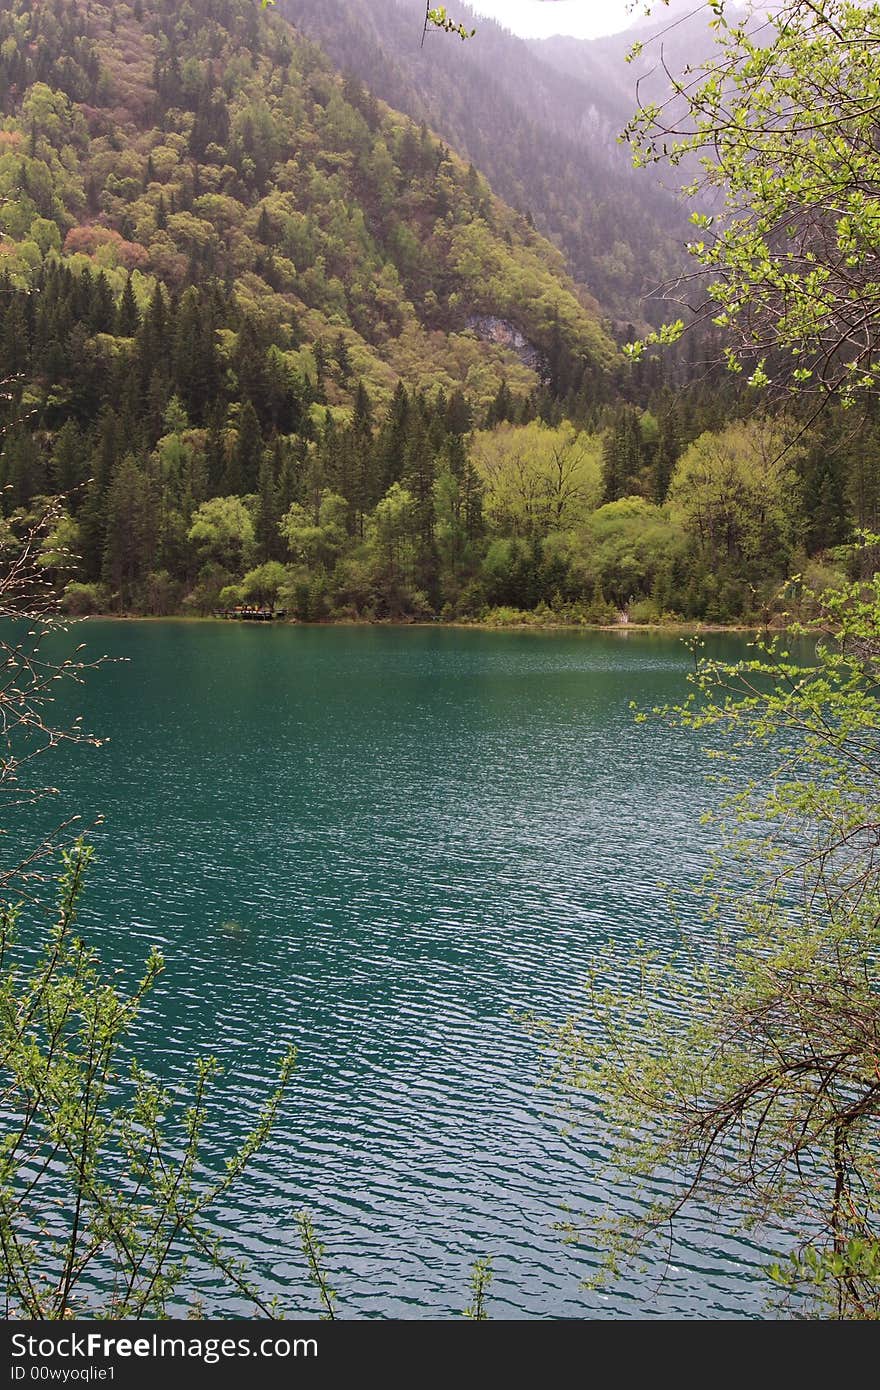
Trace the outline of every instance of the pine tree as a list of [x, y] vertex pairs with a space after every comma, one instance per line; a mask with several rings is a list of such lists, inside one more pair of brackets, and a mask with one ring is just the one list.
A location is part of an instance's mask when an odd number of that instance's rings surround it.
[[363, 536], [365, 514], [378, 502], [382, 494], [377, 485], [373, 440], [373, 410], [371, 400], [363, 382], [359, 379], [355, 394], [351, 432], [353, 464], [352, 491], [350, 498], [355, 530]]
[[279, 509], [276, 470], [276, 451], [264, 451], [259, 470], [258, 487], [258, 502], [254, 528], [259, 560], [264, 561], [283, 558], [283, 544], [277, 527], [281, 514]]
[[340, 333], [337, 337], [333, 350], [333, 355], [336, 366], [337, 378], [341, 386], [346, 386], [350, 380], [352, 369], [351, 359], [347, 343], [344, 335]]
[[502, 379], [495, 397], [487, 410], [485, 422], [485, 428], [490, 429], [499, 424], [513, 420], [514, 404], [506, 379]]
[[80, 549], [85, 577], [89, 580], [99, 579], [101, 575], [107, 530], [106, 495], [121, 451], [123, 438], [119, 419], [113, 409], [106, 409], [99, 421], [93, 445], [93, 452], [90, 466], [91, 480], [88, 485], [80, 517]]
[[445, 412], [445, 428], [450, 434], [461, 435], [467, 434], [472, 426], [472, 413], [469, 405], [461, 389], [456, 389], [449, 398]]
[[674, 401], [662, 414], [659, 423], [659, 433], [652, 463], [652, 499], [660, 506], [664, 503], [675, 466], [683, 450], [680, 416]]
[[210, 411], [205, 446], [207, 497], [222, 496], [228, 466], [226, 443], [226, 409], [218, 403]]
[[5, 439], [3, 449], [3, 461], [4, 483], [10, 488], [5, 503], [11, 509], [27, 507], [36, 495], [47, 493], [47, 469], [35, 436], [22, 427], [11, 432]]
[[641, 434], [638, 413], [632, 406], [625, 406], [619, 412], [603, 446], [603, 474], [604, 500], [610, 503], [630, 494], [636, 487], [642, 463]]
[[82, 505], [83, 498], [78, 491], [87, 478], [87, 466], [86, 447], [77, 423], [71, 420], [65, 423], [55, 438], [50, 464], [50, 476], [52, 490], [69, 498], [69, 505], [74, 509]]
[[133, 291], [130, 275], [125, 284], [117, 313], [116, 332], [119, 337], [133, 338], [139, 330], [141, 321]]
[[420, 407], [413, 411], [406, 445], [403, 482], [413, 499], [416, 542], [415, 576], [417, 584], [434, 603], [438, 595], [438, 558], [435, 540], [434, 485], [436, 477], [436, 461], [430, 445], [424, 407]]
[[153, 374], [158, 370], [162, 372], [167, 370], [168, 348], [168, 312], [165, 298], [161, 285], [157, 282], [156, 286], [138, 335], [137, 344], [137, 351], [144, 388], [148, 384]]
[[103, 578], [117, 596], [122, 608], [132, 607], [137, 586], [143, 581], [155, 558], [157, 534], [157, 520], [153, 492], [146, 472], [133, 455], [127, 453], [115, 470], [106, 496], [106, 542], [103, 560]]
[[250, 400], [246, 400], [239, 413], [237, 440], [230, 456], [223, 491], [229, 495], [245, 495], [258, 493], [263, 449], [263, 439], [257, 414]]

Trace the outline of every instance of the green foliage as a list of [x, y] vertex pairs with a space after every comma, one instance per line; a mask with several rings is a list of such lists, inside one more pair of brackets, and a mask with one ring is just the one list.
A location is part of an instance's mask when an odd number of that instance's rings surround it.
[[184, 1275], [187, 1251], [207, 1260], [228, 1283], [265, 1312], [271, 1312], [238, 1263], [224, 1255], [205, 1219], [208, 1209], [225, 1195], [268, 1135], [293, 1068], [292, 1052], [282, 1062], [279, 1088], [270, 1097], [252, 1134], [227, 1158], [222, 1175], [210, 1175], [200, 1163], [209, 1087], [219, 1068], [211, 1058], [196, 1065], [192, 1100], [186, 1111], [133, 1061], [126, 1066], [127, 1043], [143, 1002], [162, 969], [162, 957], [153, 951], [137, 989], [127, 996], [101, 972], [96, 955], [75, 932], [76, 912], [91, 851], [82, 843], [64, 855], [64, 871], [59, 881], [57, 916], [36, 959], [18, 945], [19, 912], [6, 904], [0, 913], [0, 1028], [7, 1122], [0, 1150], [0, 1274], [12, 1315], [51, 1320], [96, 1315], [129, 1318], [163, 1316]]
[[488, 1320], [488, 1314], [486, 1308], [486, 1298], [493, 1275], [491, 1257], [476, 1259], [471, 1275], [472, 1302], [464, 1311], [464, 1317], [474, 1320]]
[[[476, 39], [466, 45], [430, 41], [420, 49], [411, 41], [414, 16], [409, 5], [376, 6], [371, 0], [289, 0], [288, 13], [345, 73], [355, 74], [371, 96], [387, 102], [438, 133], [451, 147], [474, 161], [465, 191], [471, 207], [492, 207], [488, 187], [520, 212], [520, 229], [536, 229], [562, 250], [572, 274], [617, 322], [654, 320], [653, 292], [678, 269], [680, 258], [675, 244], [687, 235], [687, 215], [659, 185], [630, 168], [614, 137], [631, 110], [631, 97], [615, 81], [623, 75], [606, 56], [589, 72], [580, 45], [543, 44], [541, 53], [495, 24], [481, 24]], [[550, 365], [553, 389], [564, 397], [572, 385], [571, 364], [560, 359]], [[553, 64], [562, 55], [571, 56], [569, 71], [561, 72]], [[399, 161], [415, 167], [415, 148]]]
[[[251, 0], [195, 0], [183, 9], [161, 0], [146, 18], [99, 3], [66, 9], [62, 36], [49, 11], [17, 0], [0, 17], [0, 215], [9, 216], [0, 281], [0, 418], [0, 505], [10, 517], [56, 490], [70, 493], [66, 520], [45, 563], [69, 611], [210, 612], [245, 599], [247, 572], [275, 564], [276, 602], [301, 618], [477, 618], [488, 606], [606, 621], [619, 610], [712, 622], [749, 621], [767, 612], [776, 583], [880, 519], [875, 415], [845, 434], [843, 416], [731, 424], [744, 407], [693, 354], [624, 368], [591, 303], [566, 276], [562, 257], [428, 130], [385, 108], [352, 76], [343, 80], [278, 17], [259, 17]], [[636, 497], [628, 516], [598, 509]]]
[[[729, 334], [728, 363], [735, 372], [749, 371], [749, 384], [762, 390], [776, 383], [793, 390], [838, 393], [845, 402], [877, 393], [879, 385], [876, 260], [880, 237], [876, 119], [880, 88], [876, 54], [880, 24], [880, 7], [846, 0], [785, 0], [768, 18], [717, 4], [713, 23], [719, 50], [697, 76], [689, 75], [665, 105], [649, 104], [627, 129], [637, 162], [645, 164], [668, 158], [678, 165], [698, 154], [703, 173], [686, 190], [702, 204], [691, 218], [698, 234], [688, 247], [705, 279], [712, 321]], [[683, 331], [678, 321], [652, 340], [673, 341]]]
[[61, 610], [72, 617], [79, 617], [106, 612], [110, 603], [109, 595], [101, 586], [94, 584], [87, 584], [71, 581], [65, 588], [61, 600]]
[[230, 496], [213, 498], [201, 504], [195, 513], [187, 537], [203, 554], [233, 569], [242, 563], [248, 555], [254, 539], [254, 529], [251, 515], [240, 498]]
[[306, 1259], [310, 1279], [318, 1291], [320, 1301], [323, 1309], [322, 1318], [328, 1320], [335, 1320], [335, 1306], [337, 1295], [327, 1282], [322, 1263], [326, 1249], [316, 1236], [311, 1218], [306, 1212], [299, 1212], [297, 1217], [301, 1246]]
[[260, 605], [274, 605], [287, 578], [286, 568], [277, 561], [269, 561], [245, 573], [240, 586], [243, 599]]
[[[272, 345], [283, 351], [344, 332], [373, 388], [389, 394], [398, 374], [419, 386], [425, 367], [464, 386], [474, 357], [488, 372], [493, 393], [505, 371], [529, 388], [538, 376], [508, 353], [464, 336], [468, 310], [484, 287], [457, 269], [451, 226], [489, 217], [488, 247], [499, 268], [496, 288], [505, 313], [512, 309], [524, 334], [542, 347], [548, 318], [531, 296], [517, 297], [526, 265], [541, 278], [543, 297], [557, 301], [571, 351], [608, 357], [613, 351], [594, 310], [582, 305], [559, 259], [487, 192], [474, 204], [466, 165], [437, 141], [345, 82], [280, 18], [266, 16], [254, 27], [252, 0], [197, 0], [183, 9], [163, 0], [146, 17], [130, 14], [118, 25], [110, 5], [71, 6], [63, 34], [23, 0], [16, 0], [0, 18], [0, 218], [9, 237], [3, 261], [11, 283], [27, 291], [45, 264], [71, 268], [77, 276], [101, 271], [114, 302], [102, 331], [132, 337], [132, 304], [121, 305], [128, 277], [143, 277], [142, 311], [157, 280], [177, 295], [191, 285], [213, 286], [212, 324], [191, 311], [174, 369], [189, 372], [199, 411], [179, 392], [197, 425], [207, 398], [228, 386], [205, 356], [216, 356], [216, 329], [240, 332], [242, 316], [261, 321], [260, 355]], [[81, 80], [63, 51], [80, 46], [89, 77]], [[266, 398], [238, 383], [266, 425]], [[148, 370], [165, 375], [166, 358], [151, 353]], [[417, 170], [398, 163], [410, 147], [417, 150]], [[63, 329], [54, 340], [63, 359], [68, 332]], [[454, 332], [450, 343], [430, 332], [437, 326]], [[337, 397], [343, 400], [348, 383], [340, 372]]]
[[454, 33], [463, 40], [473, 37], [476, 33], [476, 29], [467, 30], [462, 23], [455, 21], [448, 16], [445, 6], [437, 6], [435, 7], [426, 7], [425, 30], [430, 25], [449, 33]]
[[567, 421], [553, 428], [536, 421], [522, 427], [503, 423], [494, 430], [477, 432], [472, 439], [470, 454], [483, 488], [483, 512], [490, 526], [499, 533], [530, 538], [543, 537], [554, 531], [570, 529], [582, 523], [601, 501], [601, 440], [578, 431]]
[[783, 573], [802, 534], [801, 487], [797, 469], [798, 449], [791, 443], [791, 433], [779, 422], [756, 419], [727, 425], [721, 432], [702, 434], [682, 455], [672, 476], [668, 494], [671, 514], [680, 522], [714, 564], [735, 558], [749, 577], [772, 570]]
[[629, 497], [603, 505], [592, 516], [581, 537], [576, 538], [573, 559], [577, 572], [620, 609], [627, 608], [631, 600], [649, 594], [658, 574], [664, 571], [669, 573], [684, 556], [684, 539], [680, 529], [664, 510], [639, 497]]

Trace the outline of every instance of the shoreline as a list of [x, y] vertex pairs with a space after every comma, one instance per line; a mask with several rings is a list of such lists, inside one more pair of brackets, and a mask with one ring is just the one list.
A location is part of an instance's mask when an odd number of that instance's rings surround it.
[[[625, 635], [630, 632], [688, 636], [707, 634], [756, 634], [769, 629], [763, 624], [716, 624], [685, 621], [678, 623], [625, 623], [603, 624], [569, 623], [515, 623], [497, 624], [478, 620], [464, 621], [368, 619], [343, 619], [312, 622], [287, 618], [258, 623], [211, 614], [180, 614], [150, 615], [123, 613], [96, 613], [81, 615], [63, 615], [72, 623], [97, 621], [131, 623], [152, 623], [167, 622], [201, 624], [220, 623], [255, 627], [321, 629], [344, 628], [379, 628], [472, 631], [495, 633], [612, 633]], [[785, 627], [771, 629], [782, 633]]]

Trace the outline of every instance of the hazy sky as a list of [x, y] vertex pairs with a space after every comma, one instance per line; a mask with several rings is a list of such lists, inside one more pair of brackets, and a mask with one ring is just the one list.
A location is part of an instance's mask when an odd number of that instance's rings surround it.
[[[621, 31], [642, 14], [645, 6], [638, 4], [634, 10], [630, 0], [468, 0], [473, 11], [492, 17], [521, 36], [542, 37], [562, 33], [584, 37], [595, 37]], [[451, 15], [455, 16], [454, 2], [446, 5]]]

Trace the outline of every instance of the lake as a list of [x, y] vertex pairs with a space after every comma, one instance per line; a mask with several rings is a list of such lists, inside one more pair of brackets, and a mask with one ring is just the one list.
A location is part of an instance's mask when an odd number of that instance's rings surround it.
[[[258, 1283], [294, 1316], [313, 1315], [317, 1303], [305, 1276], [293, 1214], [307, 1208], [327, 1249], [326, 1263], [342, 1316], [450, 1317], [467, 1304], [469, 1268], [479, 1255], [494, 1258], [489, 1314], [498, 1317], [757, 1317], [764, 1313], [766, 1253], [730, 1227], [720, 1234], [697, 1217], [684, 1231], [667, 1274], [634, 1275], [598, 1293], [582, 1288], [598, 1264], [592, 1237], [568, 1246], [556, 1228], [568, 1207], [590, 1213], [623, 1200], [602, 1174], [603, 1133], [566, 1130], [554, 1093], [543, 1087], [539, 1047], [515, 1016], [524, 1009], [558, 1020], [582, 1006], [582, 982], [601, 945], [675, 947], [677, 935], [660, 882], [694, 885], [706, 866], [712, 833], [698, 824], [709, 798], [696, 736], [634, 722], [631, 706], [683, 698], [691, 657], [679, 638], [653, 633], [504, 633], [443, 629], [251, 627], [218, 623], [93, 621], [75, 630], [90, 652], [126, 658], [90, 676], [77, 708], [109, 744], [59, 755], [53, 769], [63, 808], [105, 818], [80, 922], [107, 962], [133, 973], [156, 942], [168, 962], [143, 1021], [141, 1055], [171, 1083], [207, 1051], [223, 1062], [207, 1159], [218, 1164], [256, 1115], [283, 1043], [296, 1043], [300, 1064], [276, 1132], [218, 1223], [230, 1248], [250, 1260]], [[249, 1308], [198, 1276], [208, 1315], [248, 1315]], [[743, 640], [718, 636], [712, 649], [735, 656]]]

